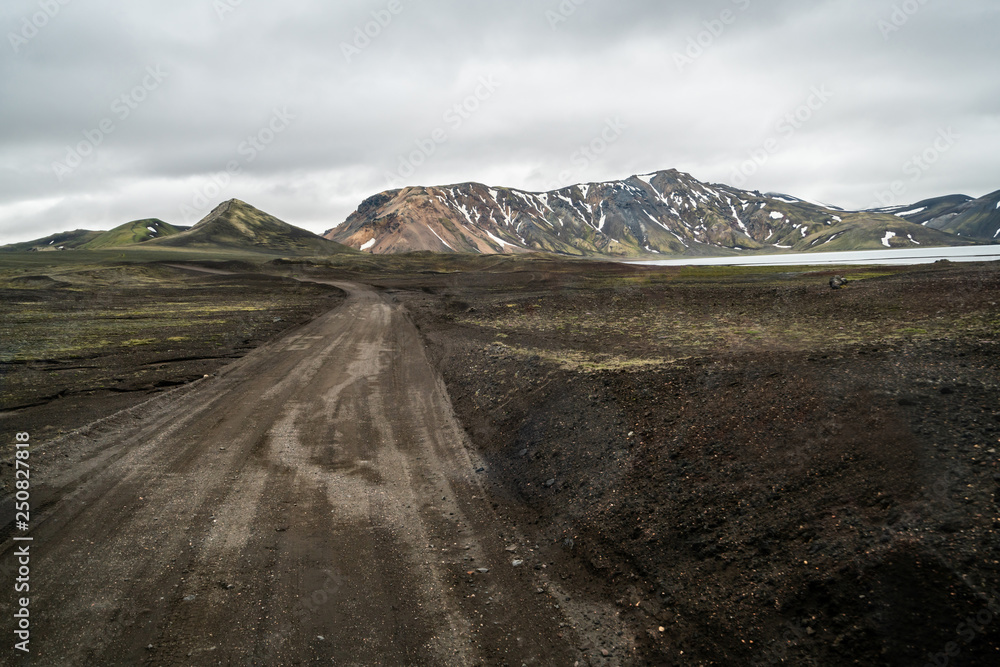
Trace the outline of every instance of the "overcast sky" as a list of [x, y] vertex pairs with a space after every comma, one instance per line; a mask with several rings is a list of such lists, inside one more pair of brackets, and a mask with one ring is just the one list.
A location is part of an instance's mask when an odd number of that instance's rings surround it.
[[660, 0], [386, 0], [327, 2], [316, 0], [175, 0], [165, 4], [117, 0], [3, 0], [0, 11], [0, 245], [76, 228], [101, 229], [152, 216], [177, 224], [192, 224], [219, 202], [236, 196], [295, 225], [322, 232], [340, 223], [369, 195], [404, 184], [434, 185], [470, 181], [538, 190], [677, 167], [700, 179], [860, 208], [956, 193], [980, 196], [1000, 188], [1000, 4], [995, 0], [719, 0], [704, 2]]

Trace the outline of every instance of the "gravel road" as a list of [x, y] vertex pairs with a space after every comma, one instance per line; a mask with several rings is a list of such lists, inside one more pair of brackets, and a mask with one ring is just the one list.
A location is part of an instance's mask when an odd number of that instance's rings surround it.
[[[193, 385], [169, 393], [52, 444], [43, 467], [33, 474], [32, 665], [280, 665], [303, 664], [370, 665], [573, 665], [580, 655], [569, 610], [558, 608], [557, 589], [533, 551], [497, 515], [486, 497], [445, 389], [405, 311], [366, 286], [335, 283], [349, 294], [344, 304]], [[7, 538], [1, 560], [11, 563], [13, 547]], [[9, 595], [0, 610], [9, 619]]]

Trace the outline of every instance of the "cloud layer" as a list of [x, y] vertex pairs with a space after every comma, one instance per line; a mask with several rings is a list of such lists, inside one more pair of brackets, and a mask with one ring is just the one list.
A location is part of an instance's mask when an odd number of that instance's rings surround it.
[[995, 45], [1000, 9], [995, 0], [812, 0], [716, 0], [707, 4], [672, 1], [514, 0], [500, 4], [452, 0], [266, 3], [261, 0], [180, 0], [162, 5], [106, 0], [8, 0], [0, 10], [4, 39], [0, 61], [0, 244], [75, 228], [106, 229], [136, 218], [158, 217], [175, 224], [192, 224], [221, 200], [237, 197], [297, 225], [320, 232], [342, 222], [365, 197], [399, 183], [431, 185], [473, 180], [535, 190], [674, 167], [706, 179], [860, 208], [893, 198], [900, 203], [956, 192], [979, 196], [1000, 188], [996, 165], [1000, 144], [1000, 50]]

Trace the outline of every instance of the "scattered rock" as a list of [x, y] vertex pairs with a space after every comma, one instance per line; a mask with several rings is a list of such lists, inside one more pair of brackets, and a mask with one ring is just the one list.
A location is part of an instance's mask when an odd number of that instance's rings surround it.
[[484, 568], [486, 567], [482, 568], [478, 568], [477, 571], [478, 572], [481, 574], [486, 574], [490, 572], [489, 568]]
[[548, 479], [544, 484], [545, 488], [550, 488], [556, 484], [556, 480], [554, 479]]
[[519, 559], [517, 560], [512, 561], [512, 566], [516, 568], [522, 566], [524, 563], [524, 561]]
[[831, 278], [829, 282], [831, 289], [839, 289], [848, 284], [849, 281], [838, 275], [836, 275]]

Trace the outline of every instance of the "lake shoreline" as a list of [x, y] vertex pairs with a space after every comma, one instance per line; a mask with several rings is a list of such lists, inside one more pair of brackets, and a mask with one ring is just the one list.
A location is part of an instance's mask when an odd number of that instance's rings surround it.
[[625, 263], [646, 266], [781, 266], [840, 265], [904, 265], [927, 264], [942, 260], [958, 262], [1000, 261], [1000, 245], [978, 246], [852, 251], [712, 257], [682, 257], [659, 260], [620, 260]]

